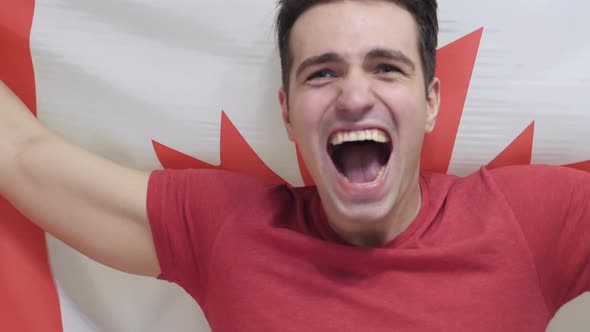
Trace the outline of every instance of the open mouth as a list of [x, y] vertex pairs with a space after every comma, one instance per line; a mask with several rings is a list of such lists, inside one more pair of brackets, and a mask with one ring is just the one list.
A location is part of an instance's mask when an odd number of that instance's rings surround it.
[[392, 152], [392, 145], [390, 137], [384, 131], [377, 129], [364, 130], [343, 132], [334, 133], [330, 138], [328, 144], [328, 153], [332, 161], [339, 173], [351, 183], [360, 184], [371, 184], [379, 181], [383, 177]]

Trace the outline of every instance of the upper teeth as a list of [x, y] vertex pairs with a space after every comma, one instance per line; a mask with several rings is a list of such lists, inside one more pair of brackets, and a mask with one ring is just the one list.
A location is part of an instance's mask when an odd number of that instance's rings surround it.
[[386, 143], [390, 141], [388, 135], [382, 131], [377, 129], [372, 129], [370, 130], [364, 130], [344, 132], [339, 132], [332, 135], [331, 140], [331, 145], [339, 145], [347, 142], [370, 141], [374, 141], [380, 143]]

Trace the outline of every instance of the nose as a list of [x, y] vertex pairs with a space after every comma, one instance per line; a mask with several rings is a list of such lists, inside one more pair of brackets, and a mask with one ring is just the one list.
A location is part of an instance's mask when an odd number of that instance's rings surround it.
[[352, 120], [356, 120], [363, 117], [367, 112], [374, 108], [377, 99], [371, 85], [370, 79], [364, 72], [360, 71], [352, 71], [340, 80], [340, 90], [337, 98], [336, 105], [337, 110], [344, 116]]

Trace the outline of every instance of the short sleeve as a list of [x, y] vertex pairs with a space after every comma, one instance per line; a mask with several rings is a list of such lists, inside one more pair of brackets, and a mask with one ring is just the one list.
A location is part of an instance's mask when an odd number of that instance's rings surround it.
[[148, 185], [147, 210], [154, 243], [161, 270], [160, 278], [177, 284], [182, 287], [201, 304], [207, 285], [207, 273], [210, 255], [217, 237], [227, 220], [234, 216], [254, 207], [253, 200], [260, 204], [269, 186], [256, 179], [224, 171], [210, 170], [161, 170], [152, 172]]
[[490, 171], [492, 178], [499, 186], [520, 225], [535, 262], [540, 284], [549, 308], [553, 314], [564, 304], [585, 292], [590, 290], [590, 173], [562, 167], [546, 166], [515, 166]]

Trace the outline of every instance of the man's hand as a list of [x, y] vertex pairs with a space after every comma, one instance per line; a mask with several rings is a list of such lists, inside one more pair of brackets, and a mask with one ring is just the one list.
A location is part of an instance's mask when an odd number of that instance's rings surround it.
[[88, 152], [68, 142], [40, 124], [23, 103], [4, 83], [0, 81], [0, 193], [34, 223], [80, 252], [101, 263], [129, 273], [154, 276], [160, 272], [146, 212], [146, 199], [149, 174], [123, 167]]

